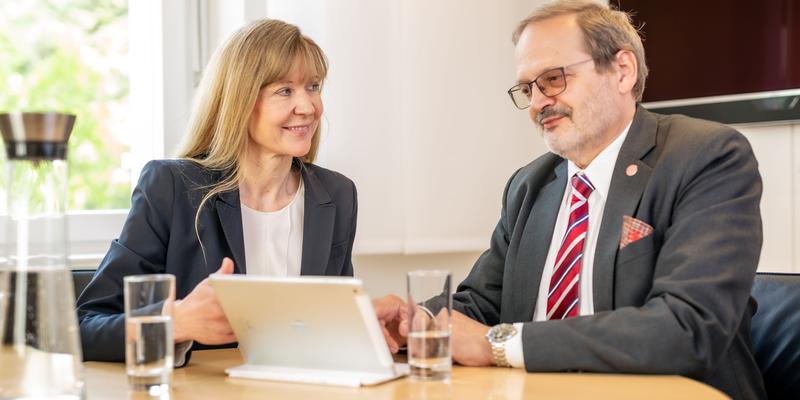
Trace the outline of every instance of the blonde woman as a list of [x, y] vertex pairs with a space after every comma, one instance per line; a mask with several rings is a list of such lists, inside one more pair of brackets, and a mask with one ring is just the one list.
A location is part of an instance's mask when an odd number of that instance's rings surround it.
[[124, 361], [123, 276], [147, 273], [170, 273], [176, 275], [176, 303], [174, 311], [175, 364], [182, 365], [189, 349], [228, 344], [237, 341], [206, 278], [213, 272], [287, 276], [310, 275], [353, 275], [351, 255], [356, 226], [357, 200], [354, 182], [338, 173], [313, 165], [319, 142], [320, 119], [323, 109], [320, 92], [328, 68], [322, 50], [294, 26], [277, 20], [257, 20], [238, 31], [216, 52], [198, 90], [184, 147], [177, 160], [160, 160], [148, 162], [133, 193], [131, 209], [119, 238], [114, 241], [92, 280], [77, 300], [84, 359], [89, 360]]

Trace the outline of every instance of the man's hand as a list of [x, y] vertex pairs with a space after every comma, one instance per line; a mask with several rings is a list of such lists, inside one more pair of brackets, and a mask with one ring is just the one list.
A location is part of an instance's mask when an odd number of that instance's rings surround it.
[[[235, 342], [236, 338], [220, 305], [216, 295], [207, 277], [192, 290], [190, 294], [183, 299], [175, 302], [174, 309], [174, 342], [178, 343], [193, 340], [204, 344], [213, 345]], [[227, 257], [222, 260], [221, 268], [216, 273], [225, 274], [232, 274], [234, 269], [233, 261]]]
[[400, 333], [400, 324], [407, 319], [407, 307], [404, 301], [396, 295], [388, 295], [372, 301], [376, 315], [381, 325], [384, 337], [390, 350], [393, 354], [398, 352], [400, 346], [406, 345], [406, 333]]
[[489, 366], [494, 365], [494, 359], [491, 346], [485, 336], [489, 330], [490, 327], [473, 320], [461, 313], [454, 310], [451, 319], [452, 332], [451, 339], [452, 343], [453, 359], [461, 365], [470, 366]]

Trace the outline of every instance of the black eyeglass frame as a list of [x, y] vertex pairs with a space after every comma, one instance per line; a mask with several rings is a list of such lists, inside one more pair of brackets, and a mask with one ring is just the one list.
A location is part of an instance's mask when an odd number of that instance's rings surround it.
[[[514, 99], [514, 93], [520, 91], [526, 86], [532, 94], [534, 83], [537, 88], [544, 96], [552, 98], [559, 95], [565, 91], [567, 87], [566, 75], [566, 69], [591, 61], [594, 61], [594, 57], [586, 60], [581, 61], [567, 65], [547, 70], [541, 73], [532, 81], [525, 83], [520, 83], [512, 87], [507, 91], [513, 103], [518, 109], [523, 110], [529, 108], [532, 100], [529, 97], [527, 106], [520, 107]], [[554, 72], [552, 71], [559, 71], [564, 82], [564, 86], [556, 93], [550, 94], [545, 93], [545, 89], [538, 81], [543, 75]]]

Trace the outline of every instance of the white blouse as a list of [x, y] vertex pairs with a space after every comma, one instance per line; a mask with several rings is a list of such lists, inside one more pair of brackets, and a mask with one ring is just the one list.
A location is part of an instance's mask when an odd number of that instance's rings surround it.
[[304, 216], [304, 186], [302, 180], [293, 200], [281, 210], [264, 212], [252, 209], [241, 203], [246, 268], [246, 275], [263, 275], [281, 277], [299, 276], [301, 268]]

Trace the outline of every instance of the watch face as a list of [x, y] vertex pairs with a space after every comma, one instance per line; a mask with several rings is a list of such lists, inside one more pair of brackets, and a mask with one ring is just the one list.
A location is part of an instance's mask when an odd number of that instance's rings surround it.
[[492, 342], [503, 342], [514, 336], [517, 332], [516, 328], [513, 325], [504, 323], [496, 326], [491, 329], [489, 333], [489, 340]]

